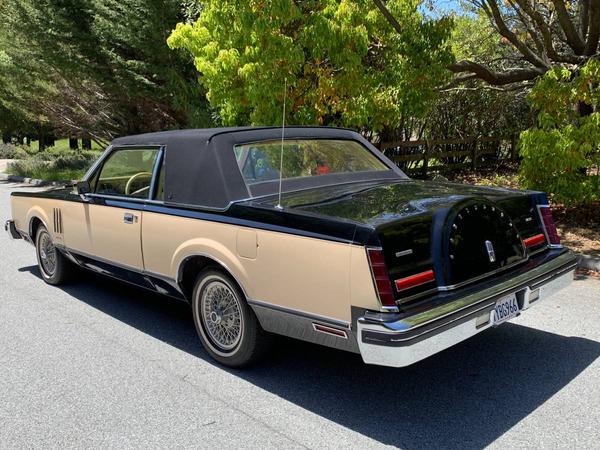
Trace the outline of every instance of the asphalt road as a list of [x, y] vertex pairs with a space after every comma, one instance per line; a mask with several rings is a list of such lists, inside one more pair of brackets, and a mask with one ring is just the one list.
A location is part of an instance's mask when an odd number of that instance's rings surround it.
[[[5, 232], [0, 237], [0, 448], [130, 447], [263, 448], [322, 448], [395, 446], [403, 448], [600, 448], [600, 280], [579, 278], [568, 290], [548, 299], [510, 323], [485, 332], [468, 341], [406, 369], [393, 369], [364, 365], [358, 356], [281, 338], [271, 358], [258, 367], [243, 371], [226, 370], [210, 360], [199, 344], [187, 306], [93, 275], [82, 275], [78, 282], [59, 288], [47, 286], [39, 276], [33, 248], [22, 241], [10, 241]], [[0, 182], [0, 219], [9, 217], [9, 192], [16, 185]]]

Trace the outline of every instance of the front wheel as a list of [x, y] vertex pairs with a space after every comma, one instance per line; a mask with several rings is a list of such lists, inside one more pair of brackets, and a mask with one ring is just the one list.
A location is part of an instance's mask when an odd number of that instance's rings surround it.
[[229, 276], [218, 270], [211, 269], [203, 272], [197, 277], [192, 299], [193, 317], [196, 328], [203, 345], [212, 358], [224, 365], [231, 367], [240, 367], [249, 365], [259, 359], [268, 347], [269, 336], [261, 327], [254, 313], [248, 305], [241, 290]]
[[64, 255], [57, 250], [48, 231], [45, 226], [40, 225], [37, 230], [35, 242], [36, 252], [38, 264], [43, 280], [47, 283], [53, 285], [58, 285], [68, 280], [74, 269], [72, 263], [66, 259]]

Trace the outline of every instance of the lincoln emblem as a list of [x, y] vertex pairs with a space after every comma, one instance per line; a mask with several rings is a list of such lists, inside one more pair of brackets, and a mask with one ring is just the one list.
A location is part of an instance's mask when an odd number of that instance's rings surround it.
[[493, 245], [491, 241], [487, 240], [485, 242], [485, 246], [487, 251], [490, 262], [492, 263], [496, 261], [496, 257]]

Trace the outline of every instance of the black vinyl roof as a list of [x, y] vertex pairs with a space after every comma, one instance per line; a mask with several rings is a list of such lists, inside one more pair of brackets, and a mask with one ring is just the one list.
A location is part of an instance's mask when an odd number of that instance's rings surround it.
[[[233, 147], [238, 144], [267, 140], [281, 139], [282, 129], [278, 127], [233, 127], [229, 128], [194, 129], [166, 131], [121, 137], [112, 141], [113, 147], [128, 146], [160, 145], [166, 148], [164, 160], [165, 172], [165, 203], [170, 203], [221, 209], [226, 209], [231, 202], [250, 198], [250, 193], [244, 181], [233, 152]], [[336, 139], [357, 141], [373, 153], [390, 168], [390, 173], [383, 173], [392, 178], [407, 178], [404, 174], [365, 139], [360, 134], [348, 129], [324, 127], [285, 127], [285, 139]], [[331, 178], [328, 183], [343, 181], [339, 175], [319, 176], [318, 182], [311, 177], [290, 184], [290, 180], [283, 180], [283, 192], [302, 188], [319, 187], [318, 183], [327, 182], [327, 177]], [[264, 194], [272, 193], [267, 189]], [[346, 178], [353, 175], [345, 174]]]
[[213, 136], [226, 133], [230, 133], [248, 130], [270, 129], [271, 127], [266, 128], [254, 127], [222, 127], [218, 128], [192, 129], [173, 130], [140, 134], [121, 137], [113, 140], [111, 145], [155, 145], [157, 144], [166, 145], [170, 142], [175, 142], [183, 140], [195, 141], [200, 142], [204, 141], [205, 143], [210, 140]]

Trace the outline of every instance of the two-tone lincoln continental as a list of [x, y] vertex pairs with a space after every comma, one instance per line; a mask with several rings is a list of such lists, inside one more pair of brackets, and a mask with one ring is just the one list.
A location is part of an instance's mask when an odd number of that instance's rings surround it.
[[412, 180], [367, 141], [354, 131], [331, 128], [291, 127], [282, 139], [282, 128], [239, 128], [172, 131], [117, 138], [76, 186], [32, 193], [14, 192], [11, 198], [13, 219], [5, 223], [10, 236], [34, 243], [41, 275], [48, 284], [61, 284], [80, 267], [189, 302], [199, 337], [207, 352], [217, 361], [228, 366], [244, 366], [264, 354], [274, 333], [361, 354], [365, 363], [397, 367], [410, 365], [522, 313], [572, 281], [577, 258], [560, 244], [545, 193]]

